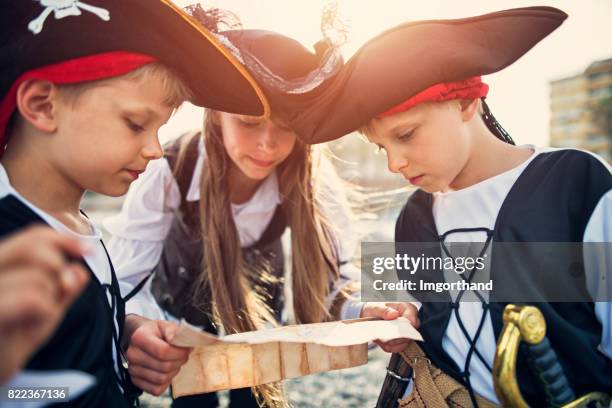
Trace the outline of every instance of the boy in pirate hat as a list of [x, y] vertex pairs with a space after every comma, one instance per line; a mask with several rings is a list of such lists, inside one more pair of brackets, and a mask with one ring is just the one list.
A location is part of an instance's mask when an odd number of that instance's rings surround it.
[[[0, 50], [0, 237], [19, 231], [33, 224], [43, 224], [84, 243], [92, 248], [82, 257], [67, 251], [65, 256], [80, 264], [88, 271], [89, 283], [70, 309], [52, 337], [28, 362], [26, 370], [79, 370], [95, 376], [95, 384], [87, 393], [69, 402], [75, 406], [129, 406], [135, 401], [136, 387], [160, 395], [186, 359], [189, 350], [171, 346], [165, 341], [175, 328], [173, 323], [147, 320], [136, 315], [126, 315], [121, 291], [99, 231], [78, 208], [85, 190], [116, 196], [123, 195], [151, 160], [161, 157], [162, 153], [156, 133], [183, 100], [190, 99], [196, 104], [226, 111], [267, 116], [267, 104], [256, 84], [242, 66], [200, 25], [167, 0], [104, 0], [82, 2], [69, 0], [14, 1], [2, 0], [0, 4], [0, 30], [3, 41]], [[129, 360], [129, 373], [122, 363], [124, 351]], [[18, 376], [12, 384], [20, 384]]]
[[[302, 99], [280, 93], [270, 98], [274, 110], [275, 100], [289, 99], [295, 104], [311, 104], [289, 120], [298, 133], [313, 143], [334, 139], [358, 128], [387, 154], [389, 170], [402, 175], [419, 189], [408, 199], [397, 221], [395, 239], [399, 249], [402, 243], [437, 242], [433, 255], [442, 256], [448, 242], [497, 243], [513, 242], [532, 243], [606, 243], [612, 238], [612, 176], [609, 166], [593, 154], [572, 149], [549, 149], [516, 145], [495, 119], [484, 101], [489, 89], [479, 76], [495, 72], [511, 64], [561, 24], [568, 15], [554, 8], [534, 7], [497, 12], [467, 19], [412, 22], [388, 31], [365, 44], [330, 83], [327, 92]], [[545, 255], [530, 243], [524, 257], [499, 257], [495, 251], [487, 266], [495, 285], [489, 299], [469, 290], [426, 297], [419, 314], [427, 359], [468, 389], [464, 401], [471, 405], [498, 403], [491, 372], [505, 304], [514, 296], [539, 307], [546, 320], [548, 338], [557, 355], [572, 394], [580, 395], [593, 391], [612, 392], [612, 309], [610, 298], [610, 251], [601, 251], [594, 260], [572, 258], [558, 251]], [[519, 356], [518, 379], [522, 393], [530, 406], [543, 406], [551, 402], [551, 385], [544, 392], [521, 352]], [[551, 282], [566, 284], [573, 302], [545, 297]], [[427, 406], [427, 391], [417, 385], [414, 391], [401, 406]], [[415, 272], [438, 282], [450, 282], [458, 276], [445, 270]], [[502, 301], [498, 291], [505, 288], [500, 280], [517, 289]], [[471, 302], [460, 301], [467, 292], [471, 293]], [[504, 267], [504, 261], [512, 262], [512, 270]], [[529, 301], [520, 290], [535, 296]]]

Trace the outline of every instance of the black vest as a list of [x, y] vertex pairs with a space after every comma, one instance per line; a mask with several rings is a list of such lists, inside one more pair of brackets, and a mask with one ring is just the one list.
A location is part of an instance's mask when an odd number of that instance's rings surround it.
[[[201, 303], [197, 304], [194, 300], [195, 282], [205, 266], [200, 226], [199, 202], [187, 202], [186, 197], [199, 153], [198, 144], [201, 139], [201, 132], [185, 134], [164, 147], [165, 156], [174, 172], [181, 144], [188, 140], [183, 165], [175, 176], [181, 195], [181, 204], [166, 238], [160, 261], [153, 272], [152, 292], [160, 306], [178, 318], [184, 318], [191, 323], [203, 327], [207, 332], [216, 333], [216, 329], [212, 323], [210, 303], [203, 308]], [[254, 266], [251, 284], [260, 286], [261, 293], [265, 292], [268, 303], [279, 321], [282, 308], [282, 279], [284, 272], [284, 259], [280, 237], [286, 229], [287, 223], [283, 212], [279, 204], [270, 223], [257, 243], [248, 248], [242, 248], [246, 263]], [[262, 264], [268, 265], [275, 282], [262, 281], [257, 274]]]
[[[123, 333], [125, 314], [124, 304], [121, 298], [117, 280], [111, 263], [112, 285], [102, 285], [82, 258], [81, 263], [90, 274], [90, 282], [68, 310], [63, 320], [54, 334], [48, 341], [31, 359], [25, 368], [29, 370], [52, 370], [69, 369], [82, 371], [94, 375], [97, 383], [76, 399], [70, 401], [69, 406], [78, 407], [128, 407], [132, 405], [117, 384], [118, 380], [112, 355], [113, 339], [114, 334], [119, 341]], [[10, 195], [0, 200], [0, 238], [35, 224], [47, 223], [14, 196]], [[123, 388], [127, 390], [132, 401], [136, 398], [127, 371], [120, 364], [120, 372], [123, 377], [120, 381]], [[107, 289], [114, 299], [119, 333], [114, 333], [115, 314], [107, 300]], [[122, 356], [118, 355], [119, 363]]]
[[[589, 219], [599, 201], [612, 187], [612, 175], [597, 159], [586, 153], [572, 149], [538, 154], [529, 164], [508, 193], [498, 214], [493, 234], [493, 242], [581, 242]], [[578, 396], [593, 391], [612, 393], [612, 361], [596, 348], [601, 342], [602, 328], [594, 312], [594, 303], [531, 303], [540, 309], [546, 320], [548, 338], [571, 385]], [[452, 313], [450, 298], [448, 302], [424, 302], [420, 312], [421, 325], [420, 330], [424, 338], [423, 349], [435, 365], [465, 385], [459, 368], [442, 347], [442, 340]], [[395, 242], [437, 242], [439, 233], [436, 229], [432, 212], [433, 196], [418, 189], [408, 200], [396, 223]], [[517, 361], [517, 376], [522, 393], [530, 406], [545, 406], [545, 396], [538, 385], [539, 381], [530, 370], [525, 353], [520, 352]], [[550, 259], [550, 266], [546, 257], [539, 256], [537, 266], [523, 259], [515, 263], [517, 277], [528, 282], [534, 270], [546, 271], [557, 266], [556, 260]], [[495, 338], [499, 337], [503, 325], [502, 316], [506, 303], [489, 303]], [[442, 271], [435, 271], [432, 281], [444, 281]], [[492, 256], [491, 277], [495, 281], [496, 258]], [[442, 255], [440, 250], [428, 256]], [[530, 289], [537, 290], [536, 281]]]

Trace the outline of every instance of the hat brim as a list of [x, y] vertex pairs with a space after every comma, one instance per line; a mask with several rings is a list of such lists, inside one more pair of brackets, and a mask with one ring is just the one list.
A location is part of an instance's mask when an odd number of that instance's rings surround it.
[[[5, 94], [18, 76], [27, 71], [77, 58], [118, 51], [124, 51], [152, 56], [178, 74], [192, 91], [194, 104], [218, 110], [257, 116], [269, 116], [268, 102], [259, 85], [237, 58], [207, 29], [169, 0], [88, 0], [86, 5], [73, 4], [69, 13], [57, 17], [56, 5], [46, 6], [41, 3], [29, 0], [8, 3], [0, 8], [0, 22], [7, 40], [0, 45], [0, 49], [4, 63], [0, 65], [0, 92]], [[36, 19], [40, 25], [33, 33], [29, 27]]]
[[154, 3], [149, 0], [146, 5], [146, 12], [152, 14], [154, 19], [158, 16], [165, 23], [159, 25], [159, 41], [167, 41], [169, 45], [165, 52], [161, 52], [155, 55], [156, 50], [150, 50], [160, 61], [173, 68], [184, 80], [194, 93], [194, 104], [218, 110], [257, 116], [269, 116], [269, 106], [265, 96], [258, 84], [237, 58], [208, 30], [169, 0], [160, 0]]
[[[550, 7], [529, 7], [502, 11], [464, 19], [423, 21], [404, 24], [383, 33], [368, 42], [350, 59], [323, 94], [318, 95], [307, 102], [307, 106], [294, 107], [290, 125], [306, 143], [319, 143], [333, 140], [358, 129], [374, 117], [432, 85], [497, 72], [513, 63], [558, 27], [568, 17], [563, 11]], [[285, 98], [285, 103], [293, 102]]]

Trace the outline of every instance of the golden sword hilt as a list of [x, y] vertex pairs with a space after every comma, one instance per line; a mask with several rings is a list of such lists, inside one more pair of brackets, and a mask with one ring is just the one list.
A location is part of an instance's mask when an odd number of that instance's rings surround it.
[[[510, 304], [505, 307], [503, 315], [504, 326], [498, 342], [493, 369], [494, 385], [496, 394], [502, 406], [517, 408], [530, 408], [522, 396], [516, 377], [516, 360], [521, 340], [525, 342], [534, 349], [538, 347], [546, 353], [554, 353], [545, 337], [546, 333], [546, 322], [538, 307]], [[610, 402], [610, 396], [599, 392], [592, 392], [574, 400], [574, 395], [568, 383], [565, 395], [570, 395], [573, 401], [561, 404], [561, 408], [600, 407], [608, 407]], [[567, 382], [560, 366], [552, 370], [557, 380]], [[555, 355], [554, 364], [559, 365]]]

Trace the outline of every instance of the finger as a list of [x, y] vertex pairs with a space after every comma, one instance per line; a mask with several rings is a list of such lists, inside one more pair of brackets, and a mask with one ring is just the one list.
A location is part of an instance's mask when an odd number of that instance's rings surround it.
[[394, 302], [392, 303], [386, 303], [386, 306], [396, 310], [398, 311], [400, 315], [404, 314], [408, 308], [409, 304], [405, 303], [400, 303]]
[[407, 344], [411, 341], [410, 340], [405, 338], [400, 338], [398, 339], [394, 339], [387, 341], [381, 341], [381, 345], [382, 344], [389, 346], [394, 346], [398, 345]]
[[90, 280], [89, 274], [81, 264], [70, 264], [64, 268], [60, 274], [60, 279], [62, 292], [60, 300], [60, 303], [65, 307], [69, 306], [81, 293]]
[[143, 326], [135, 331], [131, 339], [130, 344], [140, 348], [152, 358], [162, 361], [186, 361], [190, 350], [173, 346], [169, 344], [161, 338], [161, 333], [155, 333], [151, 331], [142, 330], [146, 328]]
[[178, 369], [174, 370], [169, 373], [161, 373], [141, 366], [135, 365], [137, 366], [129, 366], [129, 373], [132, 378], [136, 377], [141, 379], [153, 385], [167, 387], [171, 382], [173, 377], [178, 373]]
[[402, 314], [402, 318], [403, 317], [409, 320], [411, 324], [415, 327], [418, 327], [419, 323], [418, 312], [415, 308], [408, 307]]
[[71, 237], [59, 233], [53, 230], [49, 227], [35, 226], [16, 234], [2, 241], [0, 245], [0, 268], [11, 267], [23, 263], [33, 263], [54, 270], [59, 270], [65, 262], [65, 254], [80, 258], [89, 250], [88, 246]]
[[8, 290], [12, 284], [13, 286], [18, 284], [22, 287], [13, 290], [24, 290], [27, 285], [33, 286], [44, 283], [53, 290], [59, 301], [67, 295], [71, 295], [81, 285], [82, 277], [74, 277], [74, 273], [65, 263], [62, 254], [48, 246], [41, 245], [37, 245], [35, 250], [30, 252], [31, 257], [27, 260], [10, 266], [4, 267], [2, 274], [4, 290]]
[[132, 377], [131, 379], [133, 384], [137, 387], [148, 393], [156, 396], [160, 396], [169, 386], [160, 386], [149, 382], [144, 379], [137, 377]]
[[382, 347], [383, 350], [389, 353], [399, 353], [405, 350], [407, 346], [407, 344], [403, 345], [389, 346]]
[[66, 264], [62, 253], [43, 243], [37, 243], [33, 245], [30, 243], [26, 248], [18, 247], [10, 254], [4, 256], [0, 254], [0, 257], [3, 261], [0, 269], [5, 273], [14, 269], [27, 267], [37, 269], [41, 272], [51, 272], [50, 277], [59, 278], [58, 273]]
[[57, 285], [48, 273], [30, 268], [22, 268], [0, 275], [0, 324], [5, 332], [11, 331], [22, 338], [26, 343], [38, 345], [50, 335], [57, 327], [61, 321], [67, 308], [67, 304], [62, 302], [58, 295], [59, 291]]
[[89, 280], [89, 275], [81, 265], [74, 264], [66, 266], [59, 275], [59, 278], [38, 267], [30, 266], [20, 266], [4, 272], [0, 276], [0, 297], [8, 296], [8, 294], [23, 293], [30, 291], [43, 292], [53, 294], [57, 303], [57, 307], [64, 308], [78, 295]]
[[30, 324], [46, 320], [51, 318], [58, 313], [54, 290], [49, 289], [45, 289], [43, 285], [36, 286], [32, 285], [28, 285], [22, 289], [16, 286], [9, 292], [3, 292], [0, 298], [0, 324], [5, 327], [17, 326], [26, 324]]
[[386, 350], [391, 349], [398, 349], [402, 350], [406, 348], [410, 342], [412, 340], [403, 339], [403, 341], [391, 342], [392, 341], [385, 342], [381, 341], [377, 341], [376, 344], [380, 346], [382, 348]]
[[[16, 259], [24, 257], [24, 252], [27, 252], [31, 231], [37, 230], [44, 227], [36, 226], [38, 227], [30, 227], [24, 230], [11, 234], [0, 241], [0, 268], [8, 266]], [[48, 231], [52, 229], [47, 226]]]
[[175, 334], [178, 329], [178, 327], [175, 323], [167, 321], [163, 321], [159, 320], [161, 321], [157, 321], [158, 326], [162, 335], [162, 339], [167, 342], [168, 342], [173, 338]]
[[377, 340], [375, 340], [374, 343], [380, 347], [380, 348], [386, 352], [389, 352], [388, 346], [384, 342]]
[[45, 293], [57, 296], [59, 289], [55, 280], [50, 276], [37, 268], [27, 267], [19, 267], [7, 272], [0, 274], [0, 297], [14, 296], [30, 292], [41, 293]]
[[381, 316], [383, 319], [388, 320], [392, 320], [397, 318], [401, 315], [399, 311], [395, 309], [390, 307], [386, 307], [386, 308]]
[[53, 280], [53, 283], [56, 288], [58, 301], [71, 294], [75, 291], [77, 283], [76, 278], [70, 267], [66, 262], [65, 258], [62, 252], [48, 245], [39, 244], [29, 251], [28, 259], [18, 263], [10, 268], [18, 268], [23, 266], [38, 270], [39, 274], [44, 275]]
[[396, 318], [399, 316], [399, 312], [396, 310], [387, 306], [383, 303], [368, 303], [364, 308], [362, 315], [362, 317], [378, 317], [387, 320], [391, 320]]
[[129, 347], [126, 353], [129, 365], [140, 366], [160, 373], [167, 374], [171, 373], [182, 365], [180, 362], [159, 361], [150, 357], [147, 353], [140, 349], [135, 347]]
[[410, 303], [386, 303], [387, 306], [392, 308], [396, 310], [400, 313], [400, 316], [405, 318], [409, 320], [414, 327], [418, 327], [420, 323], [418, 317], [419, 312], [417, 308], [414, 304]]
[[380, 346], [386, 351], [391, 352], [400, 352], [406, 349], [413, 340], [411, 339], [401, 338], [403, 339], [396, 339], [386, 342], [381, 342]]
[[[162, 339], [171, 345], [171, 339], [173, 339], [179, 327], [176, 323], [162, 320], [157, 320], [158, 326], [162, 335]], [[174, 347], [187, 351], [187, 358], [193, 349], [194, 348], [173, 346]]]

